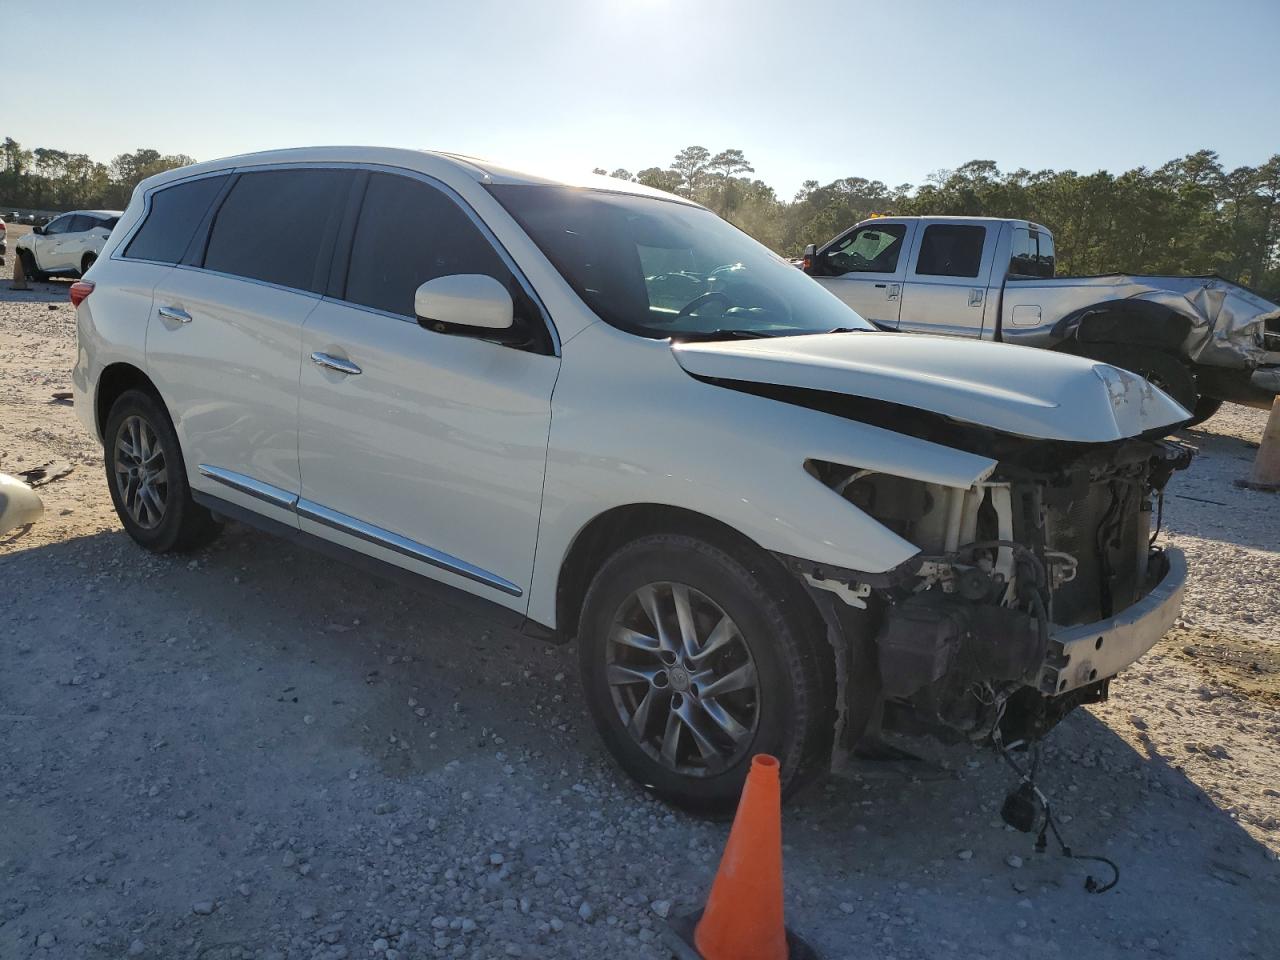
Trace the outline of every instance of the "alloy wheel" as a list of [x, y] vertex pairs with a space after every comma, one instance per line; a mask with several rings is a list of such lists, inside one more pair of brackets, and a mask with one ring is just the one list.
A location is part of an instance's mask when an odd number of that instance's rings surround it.
[[741, 760], [753, 742], [760, 711], [759, 684], [755, 662], [736, 623], [714, 601], [690, 585], [658, 581], [637, 589], [620, 605], [612, 621], [606, 646], [606, 677], [615, 707], [629, 735], [651, 758], [684, 776], [705, 777], [721, 773]]
[[114, 455], [114, 475], [121, 500], [130, 517], [143, 529], [154, 529], [163, 521], [167, 505], [169, 488], [166, 456], [155, 432], [147, 420], [135, 415], [124, 420], [117, 434]]

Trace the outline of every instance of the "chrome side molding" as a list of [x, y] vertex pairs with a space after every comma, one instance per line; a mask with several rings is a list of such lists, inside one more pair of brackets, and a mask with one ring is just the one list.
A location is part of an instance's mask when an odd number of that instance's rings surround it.
[[279, 487], [262, 482], [244, 474], [205, 464], [198, 464], [198, 470], [202, 475], [243, 493], [277, 507], [288, 510], [294, 510], [299, 499], [298, 495]]
[[205, 464], [198, 464], [200, 474], [226, 486], [274, 506], [294, 512], [299, 516], [380, 547], [495, 589], [514, 597], [522, 597], [523, 591], [519, 586], [497, 575], [444, 552], [326, 507], [313, 501], [302, 499], [299, 495], [240, 473]]
[[501, 591], [515, 597], [523, 595], [520, 587], [492, 573], [453, 556], [345, 514], [330, 509], [310, 500], [300, 499], [295, 508], [299, 517], [308, 519], [373, 544]]

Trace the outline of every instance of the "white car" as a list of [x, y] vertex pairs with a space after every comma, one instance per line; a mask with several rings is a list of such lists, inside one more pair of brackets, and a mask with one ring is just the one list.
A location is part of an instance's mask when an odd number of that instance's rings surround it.
[[87, 272], [98, 257], [121, 216], [121, 211], [84, 210], [64, 213], [20, 238], [15, 245], [16, 255], [22, 259], [25, 274], [30, 279], [42, 281], [53, 275], [80, 276]]
[[608, 747], [628, 773], [666, 799], [704, 811], [732, 807], [753, 753], [777, 754], [789, 790], [863, 738], [906, 726], [983, 741], [998, 724], [1007, 736], [1039, 736], [1074, 705], [1106, 697], [1109, 678], [1148, 650], [1177, 617], [1186, 571], [1180, 552], [1151, 547], [1163, 487], [1190, 455], [1161, 437], [1190, 414], [1141, 378], [1098, 362], [1026, 348], [877, 332], [820, 285], [710, 212], [681, 198], [602, 176], [560, 182], [449, 154], [336, 146], [256, 154], [185, 167], [143, 181], [87, 279], [72, 285], [80, 343], [74, 374], [75, 410], [104, 444], [108, 485], [124, 529], [154, 552], [199, 548], [233, 517], [468, 597], [529, 634], [578, 640], [586, 701]]

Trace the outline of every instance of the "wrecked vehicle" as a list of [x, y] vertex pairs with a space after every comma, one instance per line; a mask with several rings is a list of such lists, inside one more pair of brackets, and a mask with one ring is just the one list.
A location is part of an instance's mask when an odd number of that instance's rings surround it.
[[1153, 547], [1164, 487], [1189, 454], [1162, 437], [1188, 413], [1144, 379], [1106, 364], [1039, 350], [883, 334], [794, 268], [701, 206], [636, 184], [596, 176], [564, 183], [453, 155], [374, 148], [321, 148], [250, 155], [170, 171], [142, 182], [98, 261], [70, 291], [79, 319], [74, 409], [104, 444], [109, 491], [126, 532], [153, 552], [198, 548], [232, 517], [467, 599], [535, 636], [578, 640], [585, 698], [606, 745], [628, 774], [666, 799], [701, 811], [733, 808], [753, 753], [776, 754], [789, 790], [877, 731], [897, 726], [981, 741], [997, 728], [1041, 734], [1074, 705], [1105, 697], [1109, 679], [1152, 647], [1177, 616], [1186, 572], [1180, 552]]
[[1215, 413], [1224, 400], [1267, 409], [1280, 389], [1280, 307], [1223, 278], [1109, 275], [1078, 277], [1055, 276], [1054, 241], [1047, 227], [1023, 220], [972, 217], [877, 217], [855, 225], [820, 248], [808, 247], [802, 268], [856, 310], [883, 329], [967, 337], [1050, 349], [1099, 360], [1137, 372], [1158, 385], [1202, 421]]

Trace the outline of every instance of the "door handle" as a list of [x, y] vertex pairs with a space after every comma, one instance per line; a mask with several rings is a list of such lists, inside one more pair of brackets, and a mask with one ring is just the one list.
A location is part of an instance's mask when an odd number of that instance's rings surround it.
[[896, 301], [898, 298], [900, 293], [901, 285], [896, 283], [890, 285], [887, 295], [887, 300], [892, 301]]
[[361, 368], [353, 362], [321, 352], [313, 352], [310, 359], [317, 365], [347, 375], [357, 375], [363, 372]]
[[158, 308], [158, 315], [163, 319], [185, 324], [190, 323], [192, 319], [191, 315], [184, 310], [175, 307], [167, 306], [162, 306]]

